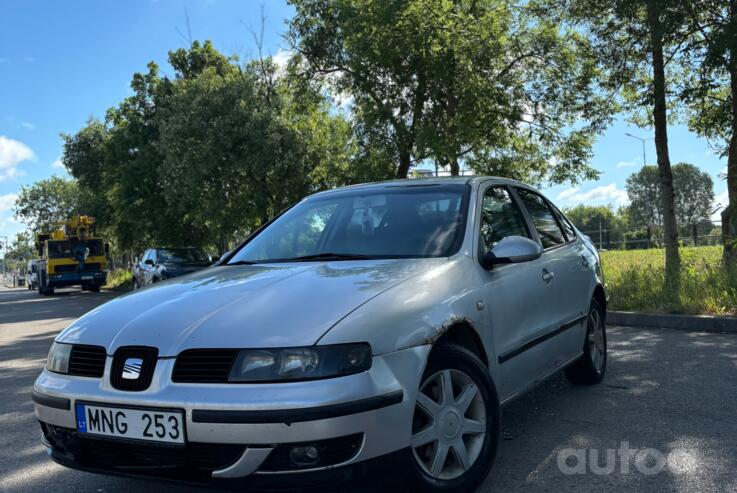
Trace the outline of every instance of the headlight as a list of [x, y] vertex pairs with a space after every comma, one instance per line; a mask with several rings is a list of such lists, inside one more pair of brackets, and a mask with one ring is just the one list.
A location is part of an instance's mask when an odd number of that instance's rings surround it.
[[371, 367], [372, 355], [370, 345], [365, 343], [324, 346], [314, 346], [298, 348], [252, 349], [240, 351], [230, 372], [229, 382], [265, 382], [311, 380], [343, 376], [367, 371]]
[[50, 371], [64, 374], [68, 373], [69, 360], [71, 351], [73, 346], [69, 344], [63, 344], [55, 342], [52, 345], [48, 355], [46, 368]]

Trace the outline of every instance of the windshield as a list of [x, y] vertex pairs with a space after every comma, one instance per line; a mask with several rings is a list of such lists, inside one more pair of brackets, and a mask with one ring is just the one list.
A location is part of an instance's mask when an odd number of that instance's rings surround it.
[[73, 258], [81, 261], [85, 260], [88, 256], [101, 256], [104, 254], [102, 240], [97, 239], [89, 240], [72, 239], [70, 240], [60, 240], [48, 241], [48, 248], [49, 258], [53, 259], [64, 258]]
[[173, 248], [169, 249], [161, 249], [157, 251], [157, 259], [159, 263], [182, 264], [195, 264], [208, 263], [209, 261], [207, 256], [202, 252], [194, 248]]
[[229, 260], [229, 264], [252, 262], [260, 263], [296, 260], [346, 259], [366, 257], [377, 258], [443, 257], [452, 255], [459, 249], [465, 227], [468, 196], [468, 187], [462, 184], [429, 184], [425, 185], [379, 187], [367, 189], [343, 190], [315, 197], [302, 202], [286, 212], [253, 238]]

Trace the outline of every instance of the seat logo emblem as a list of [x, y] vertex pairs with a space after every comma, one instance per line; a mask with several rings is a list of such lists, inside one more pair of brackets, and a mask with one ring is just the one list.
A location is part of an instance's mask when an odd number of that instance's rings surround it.
[[123, 368], [122, 378], [128, 380], [137, 380], [140, 376], [141, 369], [143, 362], [143, 360], [139, 358], [128, 358], [125, 362]]

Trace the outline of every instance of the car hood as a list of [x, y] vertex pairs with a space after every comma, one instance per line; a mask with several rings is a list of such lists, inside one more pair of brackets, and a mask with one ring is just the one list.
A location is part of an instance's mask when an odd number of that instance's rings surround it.
[[122, 296], [95, 309], [73, 323], [57, 337], [56, 341], [104, 346], [111, 355], [118, 347], [137, 345], [158, 347], [160, 356], [174, 356], [184, 350], [194, 348], [250, 348], [303, 346], [315, 344], [331, 327], [353, 310], [389, 288], [443, 263], [447, 259], [388, 259], [374, 260], [272, 264], [214, 267], [158, 284], [153, 287]]

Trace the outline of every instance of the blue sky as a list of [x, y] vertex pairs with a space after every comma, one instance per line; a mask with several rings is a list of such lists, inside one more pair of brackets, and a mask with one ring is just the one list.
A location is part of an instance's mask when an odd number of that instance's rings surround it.
[[[11, 210], [13, 201], [21, 186], [50, 176], [65, 174], [58, 162], [62, 147], [60, 133], [71, 133], [79, 129], [90, 116], [103, 117], [105, 110], [130, 94], [129, 83], [133, 72], [145, 70], [147, 62], [154, 59], [166, 73], [166, 52], [186, 45], [182, 35], [186, 35], [185, 9], [189, 15], [192, 38], [209, 39], [223, 52], [249, 58], [255, 54], [256, 46], [247, 26], [259, 27], [262, 4], [266, 15], [264, 46], [267, 53], [276, 54], [287, 46], [283, 39], [286, 20], [293, 10], [282, 0], [187, 0], [84, 1], [64, 2], [29, 0], [3, 0], [0, 4], [0, 236], [11, 235], [25, 227], [13, 219]], [[648, 130], [633, 128], [619, 120], [598, 140], [592, 165], [603, 172], [599, 181], [582, 183], [579, 187], [559, 186], [547, 190], [548, 196], [564, 207], [579, 204], [625, 203], [624, 184], [626, 177], [643, 164], [641, 143], [626, 136], [626, 132], [648, 137]], [[712, 153], [706, 141], [678, 126], [670, 129], [671, 157], [673, 163], [684, 161], [698, 165], [714, 177], [716, 195], [725, 194], [726, 184], [716, 176], [727, 164]], [[650, 141], [647, 147], [648, 163], [655, 162], [655, 148]]]

